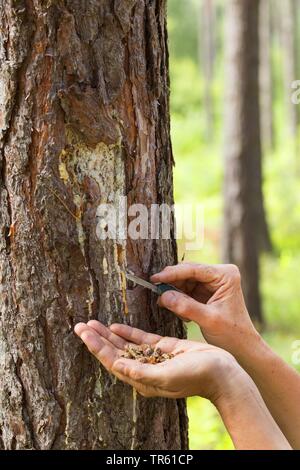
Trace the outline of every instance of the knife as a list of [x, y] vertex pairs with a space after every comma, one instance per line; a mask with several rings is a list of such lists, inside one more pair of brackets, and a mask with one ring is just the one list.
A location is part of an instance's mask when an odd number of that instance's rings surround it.
[[172, 290], [179, 292], [181, 292], [180, 290], [173, 286], [169, 284], [162, 283], [158, 284], [153, 284], [139, 277], [126, 272], [126, 278], [134, 283], [139, 285], [150, 290], [156, 294], [160, 296], [161, 295], [165, 292]]

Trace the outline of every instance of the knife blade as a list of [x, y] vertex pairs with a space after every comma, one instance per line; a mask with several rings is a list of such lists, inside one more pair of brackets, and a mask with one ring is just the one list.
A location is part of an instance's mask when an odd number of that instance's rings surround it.
[[152, 283], [132, 274], [126, 272], [126, 278], [131, 281], [141, 286], [150, 290], [160, 296], [161, 295], [165, 292], [172, 290], [176, 291], [181, 292], [180, 290], [173, 286], [172, 285], [163, 283], [159, 284], [152, 284]]

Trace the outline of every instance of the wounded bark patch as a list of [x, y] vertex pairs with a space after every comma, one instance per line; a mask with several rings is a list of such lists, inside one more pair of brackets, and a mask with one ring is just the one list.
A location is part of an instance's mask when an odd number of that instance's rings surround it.
[[[77, 234], [80, 247], [88, 267], [91, 281], [88, 302], [90, 315], [98, 317], [100, 305], [100, 295], [109, 319], [113, 322], [113, 315], [111, 305], [111, 294], [105, 296], [105, 301], [101, 292], [109, 292], [114, 291], [118, 297], [120, 292], [124, 291], [120, 276], [120, 269], [124, 270], [126, 261], [124, 240], [114, 241], [109, 239], [100, 241], [97, 232], [97, 226], [99, 222], [97, 215], [97, 210], [100, 204], [109, 204], [118, 212], [119, 199], [124, 195], [125, 188], [124, 175], [124, 163], [121, 157], [119, 144], [106, 146], [103, 142], [92, 148], [87, 145], [70, 129], [67, 133], [67, 146], [60, 154], [59, 161], [59, 174], [69, 194], [70, 203], [75, 207]], [[122, 261], [117, 253], [121, 248], [123, 255]], [[104, 269], [108, 259], [110, 260], [109, 269]], [[124, 309], [126, 305], [123, 300]]]

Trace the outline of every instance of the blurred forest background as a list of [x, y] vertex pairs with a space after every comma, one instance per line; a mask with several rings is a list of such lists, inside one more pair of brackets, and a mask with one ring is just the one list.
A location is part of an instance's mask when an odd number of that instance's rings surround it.
[[[300, 298], [299, 293], [300, 261], [300, 162], [298, 149], [299, 107], [292, 103], [292, 82], [300, 78], [297, 48], [300, 31], [300, 0], [263, 0], [250, 2], [241, 0], [168, 0], [168, 16], [171, 86], [171, 117], [173, 148], [175, 160], [175, 202], [204, 203], [205, 213], [205, 239], [203, 249], [198, 252], [187, 252], [184, 259], [217, 264], [223, 260], [234, 262], [240, 265], [245, 283], [244, 287], [249, 308], [269, 344], [291, 364], [294, 340], [300, 339]], [[209, 402], [198, 398], [192, 398], [188, 401], [190, 421], [190, 444], [192, 449], [231, 449], [232, 444], [216, 412]], [[189, 331], [190, 337], [200, 339], [200, 333], [193, 325]], [[257, 73], [255, 67], [256, 57], [259, 61]], [[179, 243], [180, 257], [184, 248]]]

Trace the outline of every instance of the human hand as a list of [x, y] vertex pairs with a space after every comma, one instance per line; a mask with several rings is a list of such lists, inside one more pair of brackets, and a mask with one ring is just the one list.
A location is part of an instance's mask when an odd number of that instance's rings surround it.
[[[237, 449], [290, 449], [288, 443], [269, 412], [252, 380], [229, 353], [213, 346], [206, 344], [155, 335], [125, 325], [115, 324], [108, 328], [93, 319], [86, 324], [80, 323], [75, 326], [75, 332], [86, 345], [91, 353], [111, 372], [121, 380], [131, 385], [141, 394], [146, 397], [159, 396], [171, 398], [180, 398], [193, 395], [200, 395], [212, 401], [218, 410]], [[138, 345], [147, 343], [159, 348], [164, 352], [175, 354], [173, 358], [158, 364], [146, 364], [122, 357], [125, 346], [129, 344]]]
[[[179, 398], [196, 395], [204, 397], [216, 403], [224, 393], [230, 394], [232, 390], [236, 388], [237, 378], [242, 375], [242, 370], [233, 357], [228, 353], [208, 344], [167, 337], [163, 337], [121, 324], [112, 324], [109, 329], [99, 322], [94, 320], [87, 323], [80, 323], [75, 326], [75, 332], [87, 346], [89, 350], [104, 366], [110, 372], [123, 381], [131, 385], [142, 395], [147, 397], [160, 396], [171, 398]], [[175, 354], [173, 358], [158, 364], [145, 364], [138, 361], [121, 357], [127, 344], [149, 344], [160, 348], [162, 352]]]
[[159, 298], [159, 304], [173, 312], [183, 319], [195, 321], [200, 327], [205, 338], [209, 343], [225, 349], [237, 356], [246, 344], [253, 344], [253, 340], [259, 337], [250, 319], [245, 303], [242, 291], [240, 274], [238, 268], [233, 265], [207, 265], [187, 263], [183, 263], [166, 267], [163, 271], [152, 276], [150, 281], [158, 283], [162, 282], [171, 284], [184, 292], [168, 291]]

